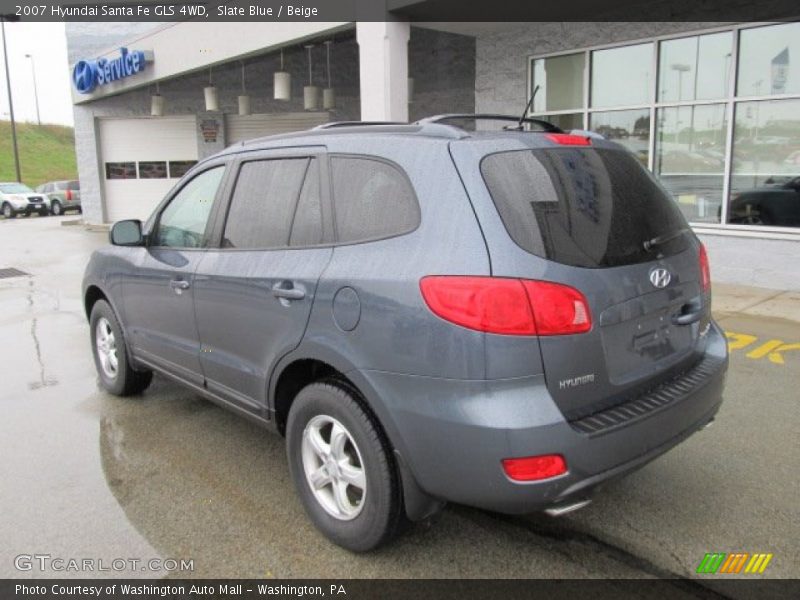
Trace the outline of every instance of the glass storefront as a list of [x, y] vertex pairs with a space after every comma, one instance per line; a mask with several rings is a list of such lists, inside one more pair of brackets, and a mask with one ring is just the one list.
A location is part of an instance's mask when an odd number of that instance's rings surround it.
[[690, 222], [725, 226], [800, 227], [800, 22], [757, 26], [745, 25], [699, 33], [531, 59], [530, 83], [541, 86], [530, 116], [545, 118], [565, 129], [589, 128], [628, 147], [642, 163], [654, 171]]

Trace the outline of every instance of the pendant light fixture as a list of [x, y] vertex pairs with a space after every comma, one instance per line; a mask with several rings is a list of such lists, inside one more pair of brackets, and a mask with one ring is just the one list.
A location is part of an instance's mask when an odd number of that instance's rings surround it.
[[328, 40], [324, 42], [326, 47], [327, 77], [327, 86], [323, 91], [323, 110], [330, 110], [335, 109], [336, 105], [335, 92], [331, 84], [331, 68], [330, 64], [331, 58], [330, 54], [331, 50], [332, 40]]
[[213, 84], [212, 79], [212, 69], [209, 67], [209, 85], [204, 88], [205, 104], [206, 111], [217, 111], [219, 107], [217, 89]]
[[274, 100], [288, 101], [291, 100], [291, 74], [285, 71], [284, 70], [284, 56], [283, 49], [281, 49], [280, 54], [281, 67], [280, 70], [274, 73]]
[[243, 60], [241, 66], [242, 88], [242, 94], [238, 96], [238, 101], [239, 115], [245, 116], [250, 114], [251, 110], [250, 105], [250, 97], [247, 93], [246, 89], [245, 72], [245, 65]]
[[304, 87], [304, 109], [310, 111], [319, 109], [319, 88], [313, 85], [312, 78], [312, 73], [311, 50], [314, 47], [312, 43], [304, 46], [307, 50], [308, 56], [309, 80], [308, 85]]
[[151, 116], [158, 117], [163, 116], [164, 112], [164, 104], [165, 106], [164, 97], [160, 93], [159, 88], [159, 84], [160, 83], [156, 82], [156, 93], [151, 96]]

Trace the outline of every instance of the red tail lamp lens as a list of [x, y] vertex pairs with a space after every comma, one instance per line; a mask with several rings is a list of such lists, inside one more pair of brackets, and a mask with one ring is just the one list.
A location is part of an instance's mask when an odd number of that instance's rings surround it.
[[557, 144], [567, 146], [591, 146], [591, 139], [588, 137], [578, 135], [563, 133], [551, 133], [546, 135], [547, 139]]
[[497, 334], [518, 335], [561, 335], [587, 332], [592, 328], [591, 316], [586, 298], [577, 290], [565, 285], [547, 282], [506, 278], [459, 276], [427, 276], [420, 281], [421, 292], [426, 303], [433, 313], [448, 321], [474, 330]]
[[565, 459], [561, 455], [555, 454], [520, 458], [512, 458], [502, 460], [503, 469], [506, 475], [511, 479], [517, 481], [534, 481], [546, 479], [558, 476], [567, 472], [567, 467]]
[[709, 291], [711, 287], [710, 267], [707, 252], [705, 247], [702, 243], [700, 246], [699, 255], [701, 279], [701, 283], [703, 291]]

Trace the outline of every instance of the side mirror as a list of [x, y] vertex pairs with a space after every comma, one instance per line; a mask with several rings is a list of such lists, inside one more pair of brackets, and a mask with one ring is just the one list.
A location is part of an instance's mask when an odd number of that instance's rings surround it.
[[123, 220], [115, 223], [112, 227], [110, 233], [110, 240], [111, 244], [119, 246], [140, 246], [144, 245], [144, 237], [142, 231], [142, 224], [140, 220]]

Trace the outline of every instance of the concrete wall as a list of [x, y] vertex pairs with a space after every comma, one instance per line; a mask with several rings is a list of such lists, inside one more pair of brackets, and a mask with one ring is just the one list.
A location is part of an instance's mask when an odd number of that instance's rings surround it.
[[[527, 101], [528, 56], [641, 39], [656, 36], [695, 31], [726, 25], [723, 23], [678, 23], [672, 22], [644, 23], [532, 23], [511, 27], [505, 31], [478, 35], [476, 39], [475, 106], [477, 112], [521, 113]], [[699, 235], [708, 247], [714, 281], [779, 289], [800, 290], [800, 234], [797, 240], [773, 239], [740, 236], [714, 235], [706, 232]]]
[[414, 121], [427, 116], [444, 113], [475, 113], [475, 71], [476, 43], [473, 37], [434, 31], [412, 26], [409, 44], [409, 76], [414, 79], [414, 92], [409, 108], [409, 121]]

